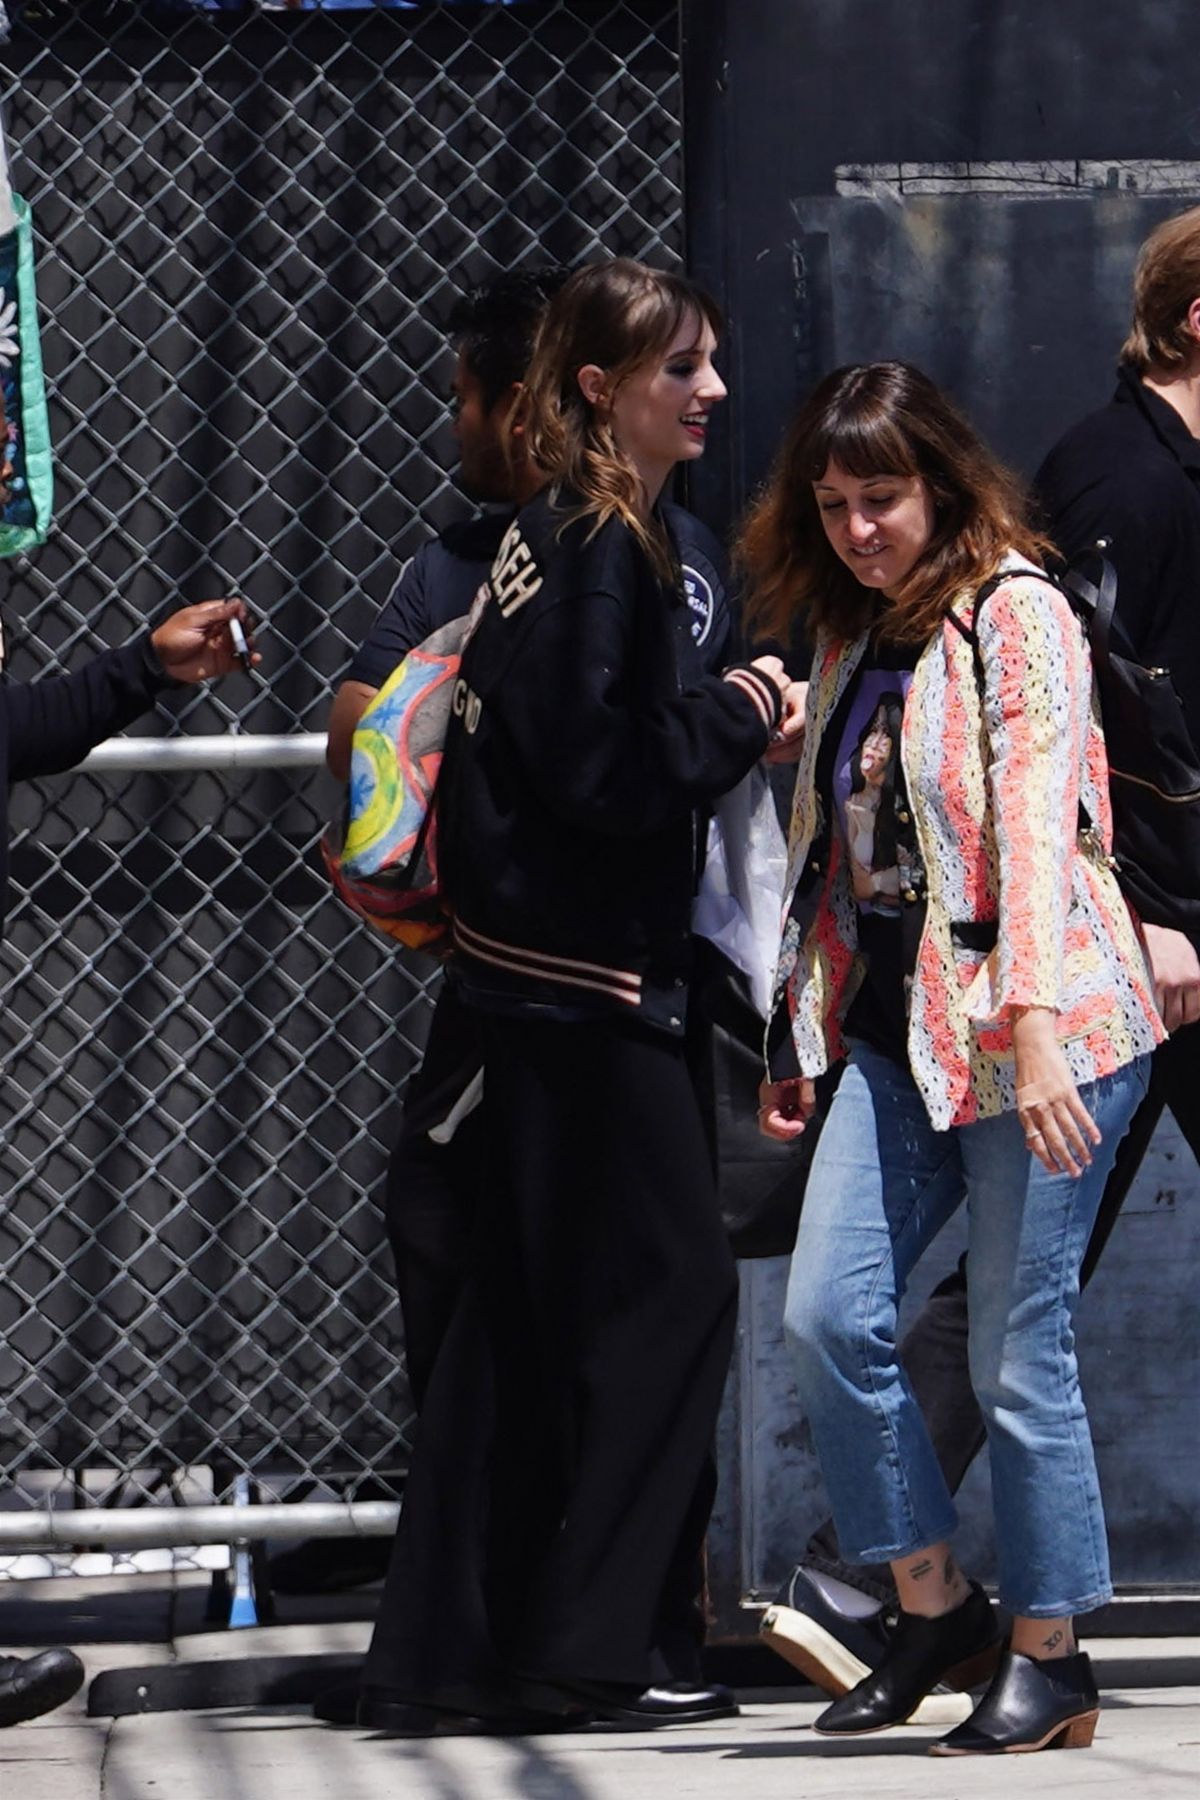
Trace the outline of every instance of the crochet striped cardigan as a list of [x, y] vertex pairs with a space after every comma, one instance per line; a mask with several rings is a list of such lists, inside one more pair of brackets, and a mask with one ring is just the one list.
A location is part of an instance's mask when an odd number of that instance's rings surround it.
[[[1030, 1005], [1051, 1007], [1073, 1076], [1080, 1084], [1111, 1073], [1163, 1039], [1138, 928], [1113, 875], [1106, 760], [1083, 630], [1064, 597], [1020, 558], [1007, 558], [1005, 579], [981, 611], [977, 636], [984, 678], [979, 681], [972, 645], [948, 619], [918, 657], [904, 715], [901, 757], [929, 892], [909, 999], [908, 1060], [935, 1129], [946, 1129], [1013, 1109], [1015, 1102], [1010, 1009]], [[830, 801], [814, 789], [820, 741], [863, 655], [866, 639], [817, 642], [808, 697], [806, 744], [798, 769], [791, 832], [783, 950], [775, 984], [802, 1074], [818, 1075], [845, 1053], [840, 1026], [862, 977], [855, 906], [844, 848], [833, 830], [818, 870], [810, 862]], [[960, 621], [970, 626], [974, 596], [965, 592], [951, 603]], [[1081, 806], [1091, 827], [1080, 831]]]

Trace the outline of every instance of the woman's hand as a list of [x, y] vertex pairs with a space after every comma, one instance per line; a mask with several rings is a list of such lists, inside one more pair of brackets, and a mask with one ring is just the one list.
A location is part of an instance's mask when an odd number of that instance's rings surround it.
[[1055, 1031], [1055, 1013], [1046, 1007], [1014, 1009], [1012, 1028], [1015, 1062], [1016, 1107], [1028, 1148], [1051, 1174], [1065, 1172], [1078, 1178], [1092, 1162], [1090, 1146], [1099, 1145], [1102, 1136], [1081, 1099]]
[[1200, 960], [1191, 941], [1181, 932], [1143, 922], [1143, 931], [1155, 989], [1155, 997], [1165, 1028], [1169, 1034], [1200, 1019]]
[[750, 666], [758, 671], [777, 686], [782, 698], [786, 700], [787, 692], [791, 683], [781, 658], [773, 655], [763, 655], [753, 659]]
[[781, 722], [765, 754], [764, 760], [770, 764], [787, 764], [797, 762], [803, 750], [805, 731], [805, 710], [809, 683], [802, 681], [790, 681], [784, 693], [784, 710]]
[[[240, 599], [216, 599], [179, 609], [152, 633], [152, 643], [165, 672], [177, 681], [190, 684], [225, 675], [238, 666], [240, 660], [230, 632], [229, 620], [235, 618], [244, 624], [248, 618], [246, 603]], [[262, 656], [254, 650], [252, 637], [248, 645], [251, 663], [258, 664]]]
[[806, 1078], [792, 1078], [778, 1082], [762, 1081], [759, 1091], [758, 1126], [763, 1135], [780, 1142], [790, 1142], [801, 1134], [815, 1109], [814, 1082]]

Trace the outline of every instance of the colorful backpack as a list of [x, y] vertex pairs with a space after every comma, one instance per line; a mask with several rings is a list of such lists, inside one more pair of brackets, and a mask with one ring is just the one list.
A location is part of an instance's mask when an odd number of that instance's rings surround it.
[[365, 709], [354, 732], [345, 818], [326, 832], [321, 849], [335, 890], [352, 909], [391, 938], [412, 949], [437, 950], [449, 928], [438, 897], [435, 790], [450, 713], [451, 697], [469, 621], [469, 614], [439, 628], [405, 657]]

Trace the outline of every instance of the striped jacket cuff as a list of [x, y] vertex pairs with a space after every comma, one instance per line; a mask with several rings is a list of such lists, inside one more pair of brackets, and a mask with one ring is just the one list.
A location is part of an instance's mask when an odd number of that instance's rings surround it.
[[768, 734], [773, 733], [781, 719], [783, 706], [782, 697], [776, 684], [749, 664], [735, 664], [723, 671], [723, 679], [735, 685], [745, 692], [757, 708]]

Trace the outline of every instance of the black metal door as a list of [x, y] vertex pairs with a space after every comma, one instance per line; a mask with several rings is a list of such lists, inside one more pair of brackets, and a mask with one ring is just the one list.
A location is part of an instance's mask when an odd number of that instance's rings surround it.
[[[927, 0], [919, 8], [878, 0], [685, 0], [683, 10], [689, 266], [719, 294], [730, 317], [724, 360], [732, 393], [725, 436], [694, 480], [697, 507], [712, 520], [729, 520], [762, 477], [795, 402], [825, 370], [844, 362], [896, 356], [916, 361], [950, 390], [1000, 451], [1027, 474], [1065, 426], [1106, 399], [1127, 316], [1136, 245], [1159, 219], [1200, 201], [1200, 12], [1186, 5], [1082, 0]], [[1200, 1424], [1200, 1351], [1189, 1276], [1200, 1241], [1200, 1177], [1171, 1127], [1161, 1131], [1081, 1315], [1082, 1356], [1106, 1492], [1117, 1580], [1126, 1588], [1194, 1583], [1199, 1514], [1186, 1451]], [[783, 1288], [774, 1265], [747, 1268], [741, 1354], [725, 1424], [725, 1486], [711, 1552], [722, 1626], [739, 1629], [739, 1601], [771, 1590], [820, 1514], [821, 1490], [794, 1401], [777, 1323]], [[964, 1521], [977, 1567], [988, 1564], [988, 1498], [981, 1470], [965, 1489]]]

